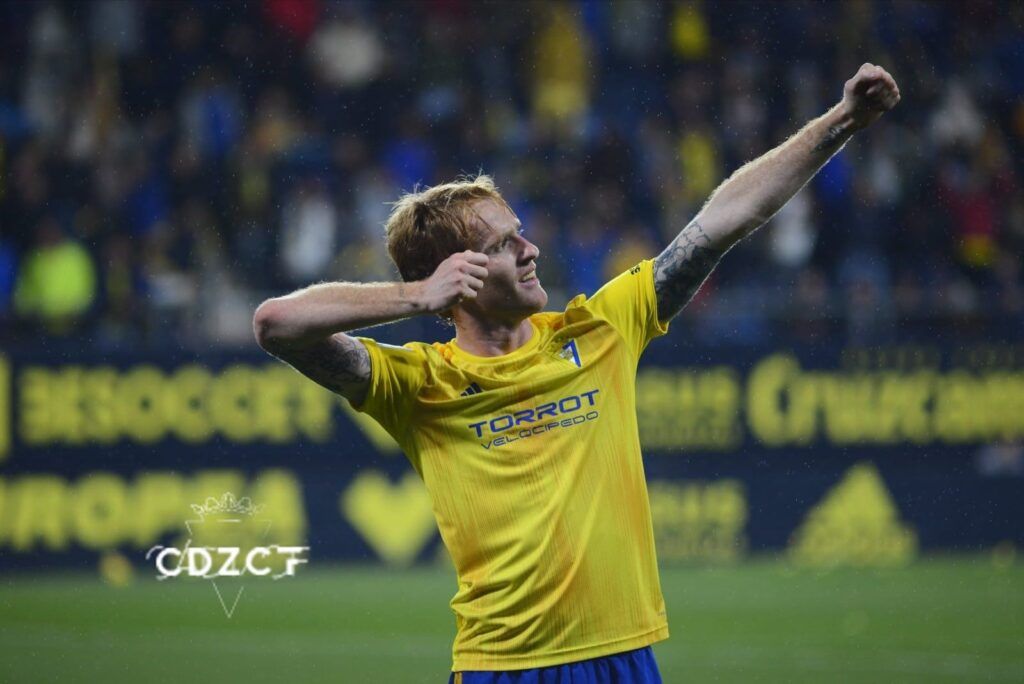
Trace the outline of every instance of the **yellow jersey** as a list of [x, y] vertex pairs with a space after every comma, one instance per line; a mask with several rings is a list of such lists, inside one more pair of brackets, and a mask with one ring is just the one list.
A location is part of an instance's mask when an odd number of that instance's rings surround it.
[[612, 279], [590, 298], [580, 294], [562, 311], [531, 315], [532, 336], [523, 346], [504, 356], [482, 357], [465, 352], [455, 342], [390, 346], [362, 337], [371, 358], [371, 379], [366, 399], [356, 409], [374, 417], [397, 441], [428, 489], [439, 530], [457, 572], [458, 589], [451, 603], [458, 629], [453, 646], [453, 671], [530, 669], [583, 660], [634, 649], [668, 638], [669, 631], [656, 560], [653, 531], [636, 418], [635, 378], [638, 359], [650, 340], [668, 331], [658, 319], [651, 259]]

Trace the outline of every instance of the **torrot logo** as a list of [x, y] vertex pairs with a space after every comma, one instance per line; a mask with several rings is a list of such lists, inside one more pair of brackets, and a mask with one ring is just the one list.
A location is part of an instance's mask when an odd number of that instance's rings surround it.
[[538, 435], [555, 429], [572, 427], [599, 418], [599, 412], [594, 408], [597, 404], [596, 397], [600, 390], [594, 389], [539, 405], [531, 409], [525, 409], [468, 425], [469, 429], [474, 431], [476, 438], [486, 440], [479, 443], [488, 450], [493, 446], [502, 446], [518, 440]]
[[[309, 546], [260, 545], [251, 543], [255, 533], [265, 540], [271, 521], [255, 517], [263, 511], [263, 505], [254, 505], [248, 497], [237, 499], [228, 491], [219, 500], [209, 496], [204, 504], [193, 504], [192, 508], [200, 518], [184, 521], [190, 537], [184, 547], [155, 545], [146, 553], [146, 560], [154, 562], [159, 581], [182, 577], [200, 578], [210, 581], [227, 617], [231, 617], [245, 587], [240, 585], [229, 609], [217, 580], [246, 577], [280, 579], [294, 576], [299, 566], [309, 562], [303, 555], [309, 552]], [[204, 542], [216, 542], [197, 544], [197, 539]]]

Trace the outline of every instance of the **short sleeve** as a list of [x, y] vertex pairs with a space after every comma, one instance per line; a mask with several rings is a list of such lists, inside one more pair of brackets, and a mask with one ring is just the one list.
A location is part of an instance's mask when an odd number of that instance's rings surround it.
[[415, 399], [427, 376], [427, 360], [421, 345], [394, 346], [378, 342], [369, 338], [357, 337], [366, 347], [370, 360], [371, 376], [367, 394], [360, 405], [352, 404], [355, 410], [368, 415], [374, 419], [401, 444], [405, 444], [402, 435], [407, 427]]
[[651, 340], [668, 332], [669, 323], [658, 321], [657, 301], [654, 285], [653, 260], [649, 259], [641, 262], [606, 283], [590, 298], [581, 302], [580, 306], [589, 310], [595, 317], [605, 320], [619, 332], [637, 359]]

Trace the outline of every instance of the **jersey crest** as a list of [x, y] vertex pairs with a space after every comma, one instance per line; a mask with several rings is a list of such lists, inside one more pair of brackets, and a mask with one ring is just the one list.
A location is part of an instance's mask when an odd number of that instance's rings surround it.
[[575, 339], [572, 339], [562, 346], [558, 356], [573, 363], [578, 367], [583, 368]]

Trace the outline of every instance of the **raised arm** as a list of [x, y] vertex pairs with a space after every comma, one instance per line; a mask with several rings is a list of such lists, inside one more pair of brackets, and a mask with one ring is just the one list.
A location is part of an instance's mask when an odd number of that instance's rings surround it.
[[690, 300], [722, 256], [730, 247], [765, 223], [816, 174], [819, 169], [858, 131], [869, 125], [900, 101], [899, 90], [892, 76], [882, 68], [871, 64], [863, 64], [853, 78], [845, 83], [841, 102], [774, 149], [739, 169], [715, 190], [697, 215], [655, 260], [654, 274], [660, 320], [667, 321], [678, 313]]
[[269, 353], [283, 360], [314, 381], [356, 403], [360, 403], [365, 396], [370, 380], [370, 360], [364, 344], [343, 332], [382, 324], [421, 314], [441, 313], [465, 298], [474, 298], [487, 275], [487, 255], [467, 251], [449, 256], [428, 279], [416, 282], [363, 284], [339, 282], [313, 285], [282, 297], [267, 300], [256, 309], [253, 322], [255, 336], [260, 346]]

